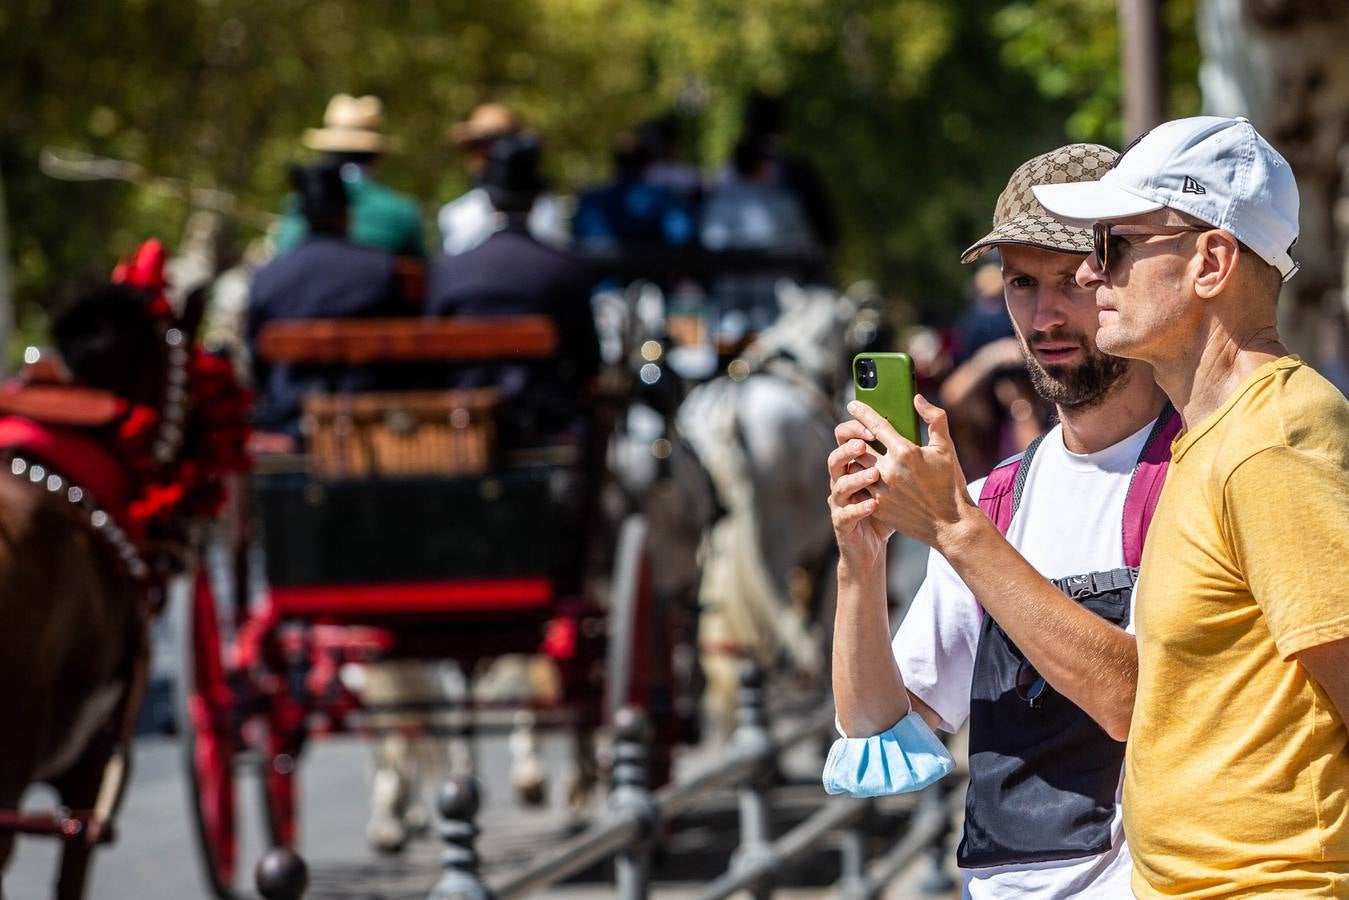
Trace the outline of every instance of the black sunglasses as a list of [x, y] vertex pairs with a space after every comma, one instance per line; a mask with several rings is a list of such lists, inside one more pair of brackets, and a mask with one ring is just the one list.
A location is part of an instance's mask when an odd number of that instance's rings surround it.
[[1015, 688], [1019, 698], [1025, 702], [1033, 709], [1040, 709], [1043, 705], [1048, 686], [1046, 681], [1031, 665], [1028, 660], [1023, 659], [1016, 673]]
[[1094, 252], [1098, 260], [1102, 271], [1109, 272], [1112, 264], [1117, 259], [1117, 253], [1112, 250], [1116, 242], [1125, 237], [1173, 236], [1189, 232], [1200, 232], [1212, 230], [1211, 226], [1204, 225], [1178, 226], [1160, 226], [1156, 227], [1117, 225], [1106, 222], [1098, 222], [1093, 225], [1093, 236]]

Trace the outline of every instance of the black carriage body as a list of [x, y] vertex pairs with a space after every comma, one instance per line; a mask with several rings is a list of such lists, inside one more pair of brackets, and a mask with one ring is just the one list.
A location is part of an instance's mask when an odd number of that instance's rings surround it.
[[273, 588], [431, 582], [446, 580], [544, 578], [561, 587], [574, 582], [581, 520], [575, 471], [557, 467], [534, 466], [479, 476], [321, 480], [303, 472], [258, 473], [253, 480], [263, 530], [268, 581]]

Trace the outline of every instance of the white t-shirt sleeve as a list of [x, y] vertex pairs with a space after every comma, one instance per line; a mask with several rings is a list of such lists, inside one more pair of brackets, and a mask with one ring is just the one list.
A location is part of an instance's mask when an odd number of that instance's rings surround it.
[[974, 662], [983, 615], [975, 598], [943, 557], [935, 551], [930, 551], [926, 576], [892, 641], [892, 649], [907, 689], [934, 710], [940, 718], [942, 730], [955, 732], [968, 717]]

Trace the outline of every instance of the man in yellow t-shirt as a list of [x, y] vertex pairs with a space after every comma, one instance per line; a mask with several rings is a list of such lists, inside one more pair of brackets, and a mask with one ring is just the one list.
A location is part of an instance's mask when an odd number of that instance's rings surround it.
[[1279, 285], [1298, 268], [1288, 253], [1297, 235], [1297, 191], [1289, 165], [1244, 119], [1201, 117], [1165, 123], [1141, 138], [1100, 181], [1035, 188], [1040, 203], [1065, 221], [1094, 223], [1096, 250], [1077, 272], [1079, 284], [1096, 287], [1101, 349], [1148, 362], [1184, 421], [1147, 541], [1135, 597], [1140, 674], [1127, 748], [1123, 805], [1127, 837], [1135, 858], [1133, 889], [1139, 897], [1305, 896], [1349, 898], [1349, 525], [1349, 403], [1332, 385], [1282, 346], [1274, 322]]

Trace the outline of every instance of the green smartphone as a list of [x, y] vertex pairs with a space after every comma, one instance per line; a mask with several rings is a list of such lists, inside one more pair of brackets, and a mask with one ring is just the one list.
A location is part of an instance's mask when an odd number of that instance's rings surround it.
[[[919, 440], [918, 416], [914, 407], [915, 385], [913, 363], [908, 354], [897, 352], [858, 354], [853, 361], [853, 373], [857, 399], [867, 404], [888, 421], [900, 435], [917, 444]], [[882, 454], [886, 451], [876, 440], [870, 445]]]

